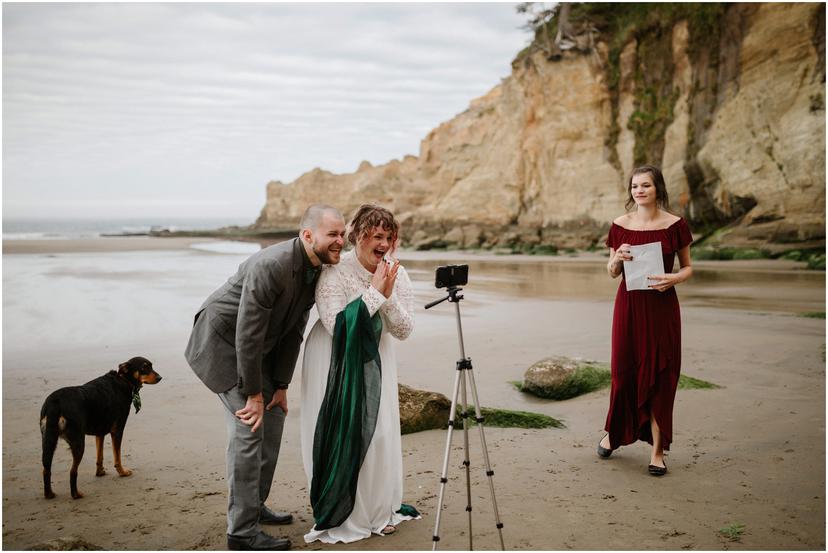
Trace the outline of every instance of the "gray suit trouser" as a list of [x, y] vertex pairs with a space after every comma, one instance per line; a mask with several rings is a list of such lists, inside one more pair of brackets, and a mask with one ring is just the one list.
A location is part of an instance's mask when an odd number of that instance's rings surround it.
[[[229, 492], [227, 520], [227, 534], [239, 537], [250, 537], [260, 532], [259, 519], [260, 512], [269, 494], [278, 457], [285, 418], [285, 414], [281, 407], [275, 406], [270, 410], [265, 410], [263, 425], [255, 432], [251, 432], [252, 427], [241, 422], [234, 413], [246, 405], [247, 395], [240, 393], [237, 386], [217, 395], [224, 405], [228, 437], [228, 444], [226, 457]], [[263, 380], [263, 396], [265, 406], [271, 401], [274, 391], [274, 383], [266, 375]]]

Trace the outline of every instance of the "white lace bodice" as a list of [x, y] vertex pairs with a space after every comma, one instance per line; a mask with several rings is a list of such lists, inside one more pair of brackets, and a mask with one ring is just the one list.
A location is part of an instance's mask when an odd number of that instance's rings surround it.
[[354, 249], [342, 255], [340, 264], [324, 267], [319, 277], [315, 294], [315, 299], [321, 321], [328, 333], [332, 336], [337, 315], [351, 302], [361, 296], [372, 317], [379, 310], [383, 325], [383, 333], [387, 332], [399, 340], [405, 340], [413, 330], [414, 321], [413, 317], [414, 305], [411, 282], [403, 266], [399, 268], [392, 295], [388, 299], [371, 285], [373, 274], [364, 268], [358, 260]]

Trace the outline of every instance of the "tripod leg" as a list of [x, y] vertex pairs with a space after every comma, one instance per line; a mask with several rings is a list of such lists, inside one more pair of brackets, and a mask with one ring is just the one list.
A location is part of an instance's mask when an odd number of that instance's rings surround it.
[[463, 464], [465, 468], [466, 477], [467, 499], [466, 511], [468, 512], [469, 530], [469, 550], [473, 550], [472, 512], [470, 482], [470, 468], [469, 445], [469, 424], [468, 419], [469, 415], [467, 397], [466, 374], [466, 370], [460, 370], [463, 426], [464, 448], [464, 460]]
[[437, 508], [432, 550], [435, 551], [439, 540], [439, 532], [445, 488], [448, 481], [447, 476], [448, 466], [451, 447], [452, 437], [454, 427], [461, 373], [463, 372], [458, 362], [458, 367], [455, 376], [452, 398], [449, 417], [443, 466], [440, 481], [440, 488]]
[[502, 532], [503, 525], [500, 519], [495, 494], [493, 479], [494, 472], [491, 469], [487, 446], [484, 433], [483, 424], [483, 420], [480, 408], [476, 385], [474, 378], [473, 369], [469, 366], [468, 372], [471, 388], [472, 397], [475, 409], [476, 420], [479, 431], [483, 454], [486, 472], [488, 479], [494, 511], [496, 525], [498, 532], [500, 541], [501, 549], [505, 550]]

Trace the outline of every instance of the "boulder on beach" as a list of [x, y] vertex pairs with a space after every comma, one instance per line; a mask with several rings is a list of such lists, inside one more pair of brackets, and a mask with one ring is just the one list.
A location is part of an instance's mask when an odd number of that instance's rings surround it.
[[[401, 433], [406, 434], [433, 429], [444, 429], [448, 427], [447, 423], [451, 406], [450, 400], [445, 396], [438, 393], [419, 390], [400, 384], [399, 389], [400, 416], [401, 422]], [[481, 412], [485, 426], [508, 428], [565, 428], [562, 421], [539, 413], [489, 408], [482, 407]], [[468, 408], [472, 416], [467, 419], [470, 426], [474, 426], [474, 407], [469, 403]], [[457, 406], [458, 412], [456, 418], [458, 427], [462, 429], [461, 406]]]
[[519, 390], [544, 398], [559, 400], [568, 399], [607, 386], [610, 381], [610, 372], [607, 367], [592, 361], [558, 356], [543, 359], [530, 366], [525, 372], [523, 382], [518, 385]]
[[401, 429], [402, 435], [426, 430], [446, 428], [452, 403], [445, 395], [433, 392], [418, 390], [399, 383], [398, 387]]

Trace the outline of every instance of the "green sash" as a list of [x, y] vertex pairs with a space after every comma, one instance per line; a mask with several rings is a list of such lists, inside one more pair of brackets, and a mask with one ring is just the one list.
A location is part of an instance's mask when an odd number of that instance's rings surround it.
[[358, 297], [337, 315], [334, 334], [331, 361], [325, 395], [317, 418], [313, 448], [313, 471], [310, 497], [317, 531], [340, 526], [348, 517], [353, 509], [359, 472], [376, 427], [381, 390], [381, 368], [379, 345], [382, 323], [378, 313], [370, 318], [366, 304]]

